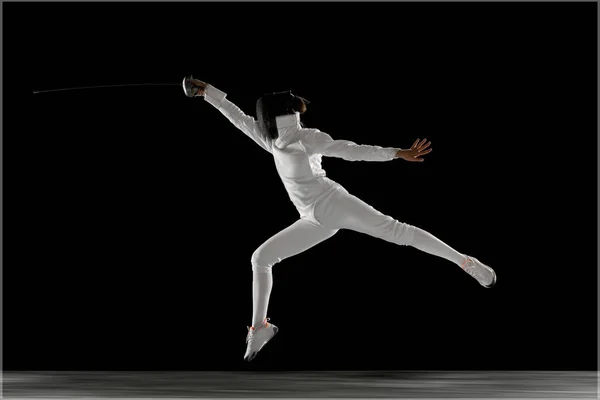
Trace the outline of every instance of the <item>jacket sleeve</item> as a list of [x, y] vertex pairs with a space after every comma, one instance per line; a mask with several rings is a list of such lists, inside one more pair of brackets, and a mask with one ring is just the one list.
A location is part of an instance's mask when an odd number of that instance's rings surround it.
[[271, 153], [272, 151], [272, 140], [265, 135], [262, 135], [256, 120], [252, 117], [247, 115], [239, 108], [227, 99], [225, 93], [210, 85], [207, 85], [204, 96], [206, 101], [216, 108], [236, 127], [253, 140], [260, 146], [267, 151]]
[[389, 161], [395, 158], [396, 153], [400, 148], [393, 148], [368, 145], [360, 145], [350, 141], [344, 140], [334, 140], [330, 135], [315, 129], [311, 139], [314, 152], [325, 156], [336, 157], [349, 161]]

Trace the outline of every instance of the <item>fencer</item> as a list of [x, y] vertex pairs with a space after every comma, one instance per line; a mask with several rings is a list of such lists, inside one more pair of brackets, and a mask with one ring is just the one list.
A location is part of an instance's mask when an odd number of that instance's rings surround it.
[[319, 130], [306, 128], [301, 124], [300, 117], [307, 109], [307, 101], [289, 92], [275, 93], [261, 97], [257, 103], [257, 119], [247, 115], [227, 98], [225, 93], [211, 85], [190, 76], [183, 80], [184, 92], [190, 97], [202, 97], [219, 111], [235, 126], [266, 151], [272, 154], [276, 168], [291, 201], [299, 212], [299, 219], [266, 241], [252, 254], [251, 263], [253, 274], [253, 315], [246, 339], [247, 346], [244, 359], [250, 361], [277, 332], [279, 328], [268, 321], [267, 312], [273, 283], [272, 268], [275, 264], [307, 250], [329, 238], [342, 228], [367, 234], [400, 245], [408, 245], [430, 254], [444, 258], [459, 266], [483, 286], [490, 289], [496, 282], [496, 272], [475, 258], [458, 252], [429, 233], [417, 227], [406, 224], [380, 212], [351, 194], [338, 183], [328, 178], [322, 166], [322, 156], [337, 157], [350, 161], [388, 161], [399, 159], [414, 162], [423, 162], [422, 157], [432, 151], [429, 141], [417, 139], [411, 148], [405, 149], [359, 144], [345, 140], [334, 140], [330, 135]]

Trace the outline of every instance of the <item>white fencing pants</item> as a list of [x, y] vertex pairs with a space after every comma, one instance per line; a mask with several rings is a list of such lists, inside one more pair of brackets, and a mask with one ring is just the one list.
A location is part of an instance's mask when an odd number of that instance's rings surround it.
[[258, 326], [266, 316], [272, 285], [272, 266], [285, 259], [305, 251], [332, 236], [340, 229], [348, 229], [367, 234], [400, 245], [410, 245], [425, 252], [448, 259], [460, 266], [466, 257], [430, 234], [418, 228], [398, 221], [378, 211], [355, 196], [349, 194], [341, 185], [318, 201], [314, 209], [314, 218], [302, 218], [264, 242], [252, 255], [253, 285], [253, 326]]

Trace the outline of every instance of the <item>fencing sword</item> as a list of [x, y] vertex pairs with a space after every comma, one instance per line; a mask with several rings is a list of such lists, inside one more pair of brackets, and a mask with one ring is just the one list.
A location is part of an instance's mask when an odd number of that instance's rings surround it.
[[83, 86], [64, 88], [57, 89], [39, 90], [33, 90], [33, 94], [47, 93], [60, 92], [71, 90], [100, 89], [107, 88], [129, 87], [138, 86], [178, 86], [183, 85], [184, 90], [186, 94], [190, 97], [192, 86], [190, 81], [193, 76], [189, 75], [184, 78], [183, 83], [131, 83], [116, 85], [87, 86]]
[[33, 94], [47, 93], [63, 91], [82, 90], [92, 89], [107, 88], [126, 87], [149, 86], [179, 86], [179, 83], [144, 83], [140, 84], [124, 84], [110, 85], [92, 86], [74, 87], [54, 89], [44, 90], [33, 90]]

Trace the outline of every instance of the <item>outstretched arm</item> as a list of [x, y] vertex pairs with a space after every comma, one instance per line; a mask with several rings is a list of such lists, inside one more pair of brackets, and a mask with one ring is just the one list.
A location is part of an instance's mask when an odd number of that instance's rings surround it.
[[192, 83], [199, 88], [197, 96], [204, 96], [205, 100], [216, 108], [235, 126], [243, 132], [260, 146], [268, 152], [272, 152], [271, 140], [268, 136], [261, 134], [260, 129], [256, 121], [253, 117], [247, 115], [233, 103], [226, 98], [226, 94], [213, 86], [204, 82], [192, 78]]
[[401, 158], [410, 161], [424, 161], [420, 157], [430, 152], [433, 149], [427, 149], [431, 142], [425, 144], [425, 138], [420, 144], [418, 139], [411, 149], [404, 150], [397, 148], [375, 146], [371, 145], [360, 145], [350, 141], [344, 140], [335, 140], [329, 135], [316, 129], [311, 138], [312, 145], [315, 152], [328, 156], [341, 158], [348, 161], [389, 161], [397, 158]]

